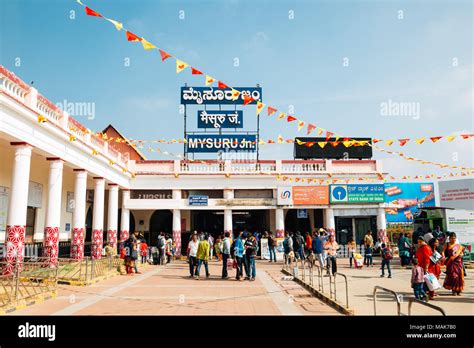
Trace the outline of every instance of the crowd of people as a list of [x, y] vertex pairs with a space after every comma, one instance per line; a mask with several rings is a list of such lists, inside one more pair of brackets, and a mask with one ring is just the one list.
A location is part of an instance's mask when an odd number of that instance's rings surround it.
[[[401, 233], [397, 239], [398, 252], [402, 268], [412, 267], [411, 285], [416, 298], [423, 300], [434, 299], [437, 295], [435, 290], [441, 287], [438, 282], [442, 273], [442, 266], [445, 266], [445, 278], [442, 286], [452, 291], [453, 295], [459, 296], [464, 291], [464, 279], [466, 272], [463, 262], [464, 248], [458, 241], [455, 233], [442, 233], [439, 229], [425, 233], [419, 229], [412, 234]], [[260, 238], [267, 238], [268, 244], [269, 262], [276, 262], [277, 238], [270, 232], [265, 231], [262, 235], [245, 231], [238, 233], [235, 239], [229, 232], [215, 238], [208, 233], [194, 231], [191, 235], [186, 251], [187, 261], [189, 265], [189, 277], [199, 280], [203, 264], [206, 278], [210, 278], [209, 261], [214, 259], [222, 263], [221, 279], [229, 279], [229, 269], [235, 269], [235, 279], [254, 281], [256, 277], [256, 266], [255, 259], [259, 252]], [[334, 234], [320, 228], [311, 233], [286, 231], [282, 245], [285, 265], [297, 260], [306, 260], [317, 264], [326, 271], [326, 277], [337, 272], [337, 260], [340, 249]], [[164, 265], [175, 259], [176, 245], [171, 236], [163, 232], [159, 234], [156, 246], [148, 246], [144, 237], [135, 231], [123, 244], [120, 255], [124, 260], [126, 274], [139, 273], [137, 262]], [[373, 257], [374, 250], [380, 255], [380, 277], [392, 277], [393, 251], [389, 245], [379, 240], [375, 243], [372, 233], [369, 229], [363, 239], [363, 265], [374, 268]], [[357, 266], [356, 258], [360, 258], [362, 264], [362, 255], [357, 253], [357, 245], [353, 239], [348, 239], [347, 250], [350, 267]], [[113, 256], [115, 251], [107, 242], [104, 249], [106, 255]]]

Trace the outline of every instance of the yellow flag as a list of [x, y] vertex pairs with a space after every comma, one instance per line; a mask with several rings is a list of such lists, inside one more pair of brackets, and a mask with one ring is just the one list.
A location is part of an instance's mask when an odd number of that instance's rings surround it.
[[146, 40], [147, 39], [142, 38], [141, 43], [142, 41], [143, 48], [146, 50], [155, 49], [158, 48], [151, 43]]
[[277, 120], [281, 120], [281, 119], [285, 118], [286, 114], [282, 112], [281, 112], [277, 119]]
[[257, 115], [259, 115], [264, 108], [265, 106], [265, 104], [259, 101], [257, 101], [257, 105], [256, 110]]
[[176, 73], [180, 73], [182, 71], [187, 67], [189, 66], [188, 64], [180, 60], [176, 59]]
[[451, 142], [457, 137], [454, 135], [450, 136], [448, 136], [445, 138], [449, 141], [447, 142]]
[[47, 121], [46, 117], [42, 115], [38, 115], [38, 123], [43, 123]]
[[263, 139], [259, 139], [259, 145], [265, 145], [266, 143]]
[[425, 138], [423, 137], [415, 140], [417, 144], [422, 144], [425, 140]]
[[318, 131], [318, 135], [321, 135], [323, 133], [323, 129], [322, 128], [318, 128], [317, 131]]
[[277, 139], [277, 142], [280, 144], [284, 143], [284, 140], [282, 135], [279, 135]]
[[232, 88], [232, 100], [235, 100], [233, 101], [237, 100], [241, 93], [242, 92], [240, 92], [237, 90]]
[[114, 24], [114, 25], [118, 31], [122, 30], [123, 28], [123, 24], [120, 22], [107, 18], [104, 18], [107, 20], [113, 24]]
[[318, 145], [322, 148], [324, 148], [327, 144], [327, 142], [318, 142]]
[[343, 141], [343, 145], [347, 148], [347, 147], [351, 147], [353, 145], [354, 141], [348, 140], [350, 141]]
[[214, 78], [208, 75], [206, 75], [206, 83], [205, 81], [206, 86], [208, 86], [216, 81]]
[[304, 121], [299, 121], [298, 124], [298, 131], [299, 131], [304, 127], [305, 123]]
[[394, 143], [394, 140], [387, 140], [386, 143], [389, 147], [390, 146]]

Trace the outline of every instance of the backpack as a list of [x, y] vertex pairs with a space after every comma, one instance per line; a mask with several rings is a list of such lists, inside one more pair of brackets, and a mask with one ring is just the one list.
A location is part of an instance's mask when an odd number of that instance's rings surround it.
[[158, 238], [158, 243], [157, 241], [158, 247], [159, 248], [161, 248], [159, 249], [163, 248], [164, 244], [164, 239], [162, 238]]
[[384, 260], [388, 261], [393, 259], [393, 255], [392, 254], [388, 248], [384, 248], [382, 254], [383, 252], [383, 256]]

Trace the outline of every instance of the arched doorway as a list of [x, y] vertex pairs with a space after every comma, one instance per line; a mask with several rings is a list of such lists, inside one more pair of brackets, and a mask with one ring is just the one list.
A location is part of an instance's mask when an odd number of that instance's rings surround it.
[[149, 231], [149, 238], [146, 238], [151, 245], [157, 245], [158, 236], [160, 232], [164, 232], [172, 235], [172, 222], [173, 216], [171, 210], [156, 210], [150, 218]]
[[285, 230], [293, 232], [299, 231], [302, 233], [307, 232], [311, 232], [309, 214], [307, 218], [298, 218], [297, 215], [297, 209], [290, 209], [289, 211], [288, 209], [285, 219]]

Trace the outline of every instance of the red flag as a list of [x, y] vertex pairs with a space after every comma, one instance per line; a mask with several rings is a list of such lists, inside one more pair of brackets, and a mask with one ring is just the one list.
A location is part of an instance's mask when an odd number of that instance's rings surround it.
[[404, 146], [410, 139], [399, 139], [400, 146]]
[[340, 142], [338, 141], [333, 141], [335, 142], [330, 142], [331, 146], [335, 147], [339, 145]]
[[381, 141], [380, 139], [375, 139], [374, 137], [373, 142], [375, 144]]
[[218, 81], [218, 88], [220, 89], [224, 89], [229, 88], [226, 84], [220, 81]]
[[306, 142], [305, 145], [307, 147], [311, 147], [315, 145], [315, 142]]
[[277, 109], [270, 106], [268, 106], [267, 109], [267, 115], [269, 116], [277, 111]]
[[164, 51], [160, 49], [159, 48], [159, 52], [161, 56], [162, 60], [163, 61], [164, 61], [169, 58], [171, 57], [171, 55]]
[[126, 32], [126, 36], [128, 41], [140, 41], [143, 39], [139, 37], [131, 32], [127, 31]]
[[470, 137], [474, 137], [474, 134], [461, 134], [461, 137], [464, 139], [468, 139]]
[[253, 98], [247, 95], [244, 95], [244, 102], [243, 104], [244, 106], [255, 101]]
[[326, 134], [326, 141], [330, 140], [328, 139], [335, 133], [333, 133], [329, 131], [327, 131]]
[[103, 16], [99, 13], [86, 6], [85, 9], [86, 14], [90, 16], [102, 17]]
[[200, 71], [196, 69], [191, 67], [192, 74], [195, 75], [201, 75], [204, 74]]
[[316, 126], [312, 124], [308, 124], [307, 131], [308, 136], [316, 127]]
[[287, 122], [292, 122], [298, 119], [296, 119], [296, 118], [290, 115], [288, 115], [287, 120]]
[[272, 140], [270, 139], [266, 142], [269, 144], [273, 144], [276, 143]]
[[431, 141], [434, 143], [438, 141], [443, 137], [441, 136], [437, 136], [439, 137], [430, 137]]

